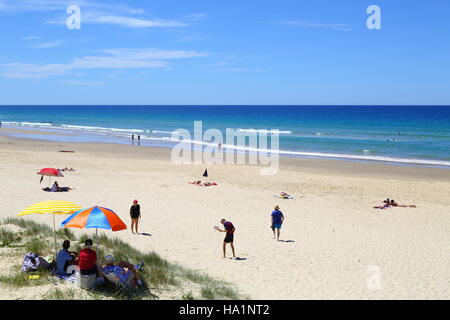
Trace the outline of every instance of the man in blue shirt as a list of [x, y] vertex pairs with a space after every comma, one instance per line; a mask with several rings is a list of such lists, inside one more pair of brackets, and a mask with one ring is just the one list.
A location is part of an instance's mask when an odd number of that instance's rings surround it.
[[275, 230], [277, 230], [277, 234], [276, 237], [279, 242], [280, 230], [284, 220], [284, 217], [281, 211], [279, 209], [281, 208], [277, 205], [276, 205], [271, 215], [271, 220], [272, 224], [271, 227], [273, 231], [273, 239], [275, 239]]
[[73, 264], [76, 258], [77, 254], [75, 252], [71, 252], [69, 251], [70, 245], [70, 241], [66, 239], [63, 243], [63, 249], [58, 252], [56, 259], [56, 265], [57, 273], [61, 275], [66, 275], [66, 271], [68, 266], [71, 264]]

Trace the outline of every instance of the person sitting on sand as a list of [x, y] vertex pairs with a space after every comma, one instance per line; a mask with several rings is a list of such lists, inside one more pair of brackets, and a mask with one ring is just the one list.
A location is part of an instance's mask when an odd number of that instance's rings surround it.
[[142, 285], [139, 275], [138, 271], [142, 270], [144, 264], [142, 261], [140, 265], [135, 266], [130, 263], [125, 261], [120, 261], [116, 266], [115, 262], [115, 258], [111, 255], [105, 256], [105, 266], [101, 268], [101, 272], [102, 272], [106, 279], [108, 279], [108, 274], [112, 273], [118, 278], [121, 283], [125, 285], [129, 284], [132, 288], [136, 288]]
[[226, 219], [221, 219], [221, 223], [222, 223], [224, 227], [224, 231], [218, 228], [216, 229], [220, 232], [226, 232], [226, 235], [223, 244], [223, 258], [227, 257], [226, 256], [226, 244], [229, 243], [231, 247], [233, 255], [234, 258], [235, 256], [235, 250], [233, 242], [234, 242], [234, 236], [235, 228], [233, 224], [229, 221], [226, 221]]
[[57, 181], [55, 181], [51, 188], [45, 187], [47, 188], [42, 188], [43, 191], [50, 192], [67, 192], [74, 189], [67, 187], [59, 187]]
[[390, 202], [390, 206], [397, 207], [407, 207], [416, 208], [416, 205], [412, 205], [398, 204], [392, 199]]
[[76, 259], [78, 255], [76, 252], [70, 251], [69, 252], [70, 245], [70, 241], [66, 239], [63, 243], [63, 249], [60, 250], [57, 255], [56, 260], [56, 272], [61, 275], [65, 275], [67, 270], [68, 266], [72, 264], [76, 264]]
[[59, 190], [59, 186], [57, 182], [56, 180], [50, 189], [50, 192], [58, 192]]
[[94, 274], [98, 276], [97, 256], [96, 251], [92, 250], [93, 244], [93, 243], [92, 239], [87, 239], [85, 242], [85, 248], [80, 251], [78, 261], [78, 265], [80, 270], [80, 274], [83, 275], [90, 275]]

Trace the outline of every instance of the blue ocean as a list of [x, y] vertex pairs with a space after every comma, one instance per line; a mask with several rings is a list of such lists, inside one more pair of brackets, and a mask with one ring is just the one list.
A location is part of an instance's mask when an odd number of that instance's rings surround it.
[[280, 152], [281, 156], [339, 159], [357, 161], [383, 161], [401, 164], [450, 167], [450, 106], [0, 106], [0, 119], [3, 128], [16, 128], [69, 133], [65, 135], [28, 135], [20, 133], [7, 133], [13, 136], [63, 141], [129, 143], [132, 134], [140, 135], [142, 146], [172, 147], [174, 143], [170, 141], [172, 131], [179, 128], [193, 130], [194, 121], [203, 121], [203, 130], [211, 128], [221, 129], [225, 134], [226, 127], [246, 132], [255, 132], [273, 129], [280, 129]]

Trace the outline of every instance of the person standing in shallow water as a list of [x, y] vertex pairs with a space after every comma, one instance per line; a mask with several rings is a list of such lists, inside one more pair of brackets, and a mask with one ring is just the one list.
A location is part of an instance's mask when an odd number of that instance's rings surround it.
[[[133, 204], [130, 209], [131, 225], [132, 233], [135, 234], [135, 233], [138, 234], [138, 228], [139, 220], [141, 215], [140, 210], [140, 205], [138, 204], [138, 200], [134, 200]], [[134, 228], [137, 231], [135, 232], [134, 233]]]
[[133, 133], [131, 137], [132, 141], [133, 146], [134, 144], [134, 135]]

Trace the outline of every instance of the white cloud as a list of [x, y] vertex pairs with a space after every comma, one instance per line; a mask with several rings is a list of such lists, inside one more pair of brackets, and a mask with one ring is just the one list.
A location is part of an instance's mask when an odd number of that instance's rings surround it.
[[227, 61], [219, 61], [219, 62], [212, 64], [206, 66], [208, 67], [215, 68], [220, 67], [224, 67], [229, 65], [229, 62]]
[[65, 42], [63, 41], [52, 41], [50, 42], [44, 42], [36, 44], [31, 47], [36, 48], [43, 48], [41, 49], [49, 48], [53, 48], [61, 46], [65, 44]]
[[170, 59], [177, 59], [190, 58], [205, 57], [209, 55], [209, 54], [205, 52], [201, 52], [180, 50], [172, 50], [144, 49], [135, 49], [122, 48], [118, 49], [110, 49], [100, 50], [99, 52], [106, 53], [116, 57], [125, 57], [128, 59], [136, 60], [149, 59], [159, 59], [163, 60]]
[[0, 11], [8, 11], [12, 12], [17, 11], [50, 11], [61, 10], [65, 12], [65, 9], [70, 5], [77, 5], [88, 8], [98, 8], [106, 6], [100, 3], [90, 1], [82, 0], [0, 0]]
[[352, 31], [351, 26], [350, 26], [346, 24], [335, 24], [323, 23], [319, 23], [303, 20], [287, 20], [283, 21], [278, 21], [277, 23], [285, 25], [312, 28], [317, 28], [334, 30], [341, 31]]
[[90, 82], [74, 80], [65, 80], [63, 81], [57, 81], [57, 83], [58, 83], [71, 86], [103, 86], [107, 84], [103, 82]]
[[211, 71], [218, 72], [263, 72], [263, 70], [258, 68], [243, 68], [232, 67], [228, 68], [216, 68]]
[[47, 23], [66, 25], [67, 15], [66, 10], [69, 5], [76, 5], [80, 6], [82, 23], [101, 24], [107, 24], [133, 28], [164, 27], [183, 27], [188, 25], [181, 21], [162, 19], [150, 19], [142, 17], [130, 17], [126, 14], [138, 15], [136, 14], [143, 14], [146, 10], [139, 8], [132, 8], [125, 5], [121, 5], [84, 0], [0, 0], [0, 11], [9, 12], [38, 11], [61, 11], [58, 17], [47, 19]]
[[194, 14], [187, 15], [186, 18], [193, 21], [197, 21], [202, 19], [208, 16], [208, 14], [206, 13], [192, 13]]
[[125, 27], [136, 28], [161, 27], [183, 27], [187, 24], [177, 21], [157, 19], [154, 20], [137, 18], [121, 16], [113, 15], [105, 15], [96, 13], [94, 14], [82, 15], [82, 23], [107, 24], [117, 25]]
[[36, 36], [27, 36], [29, 37], [25, 37], [22, 39], [28, 41], [37, 40], [41, 38], [37, 36]]
[[47, 78], [55, 76], [65, 75], [81, 69], [133, 69], [162, 68], [166, 67], [170, 64], [164, 60], [177, 59], [182, 59], [204, 57], [209, 54], [193, 51], [174, 51], [153, 49], [109, 49], [99, 51], [105, 55], [79, 57], [74, 59], [68, 63], [64, 64], [18, 63], [10, 63], [0, 64], [0, 74], [9, 78]]

